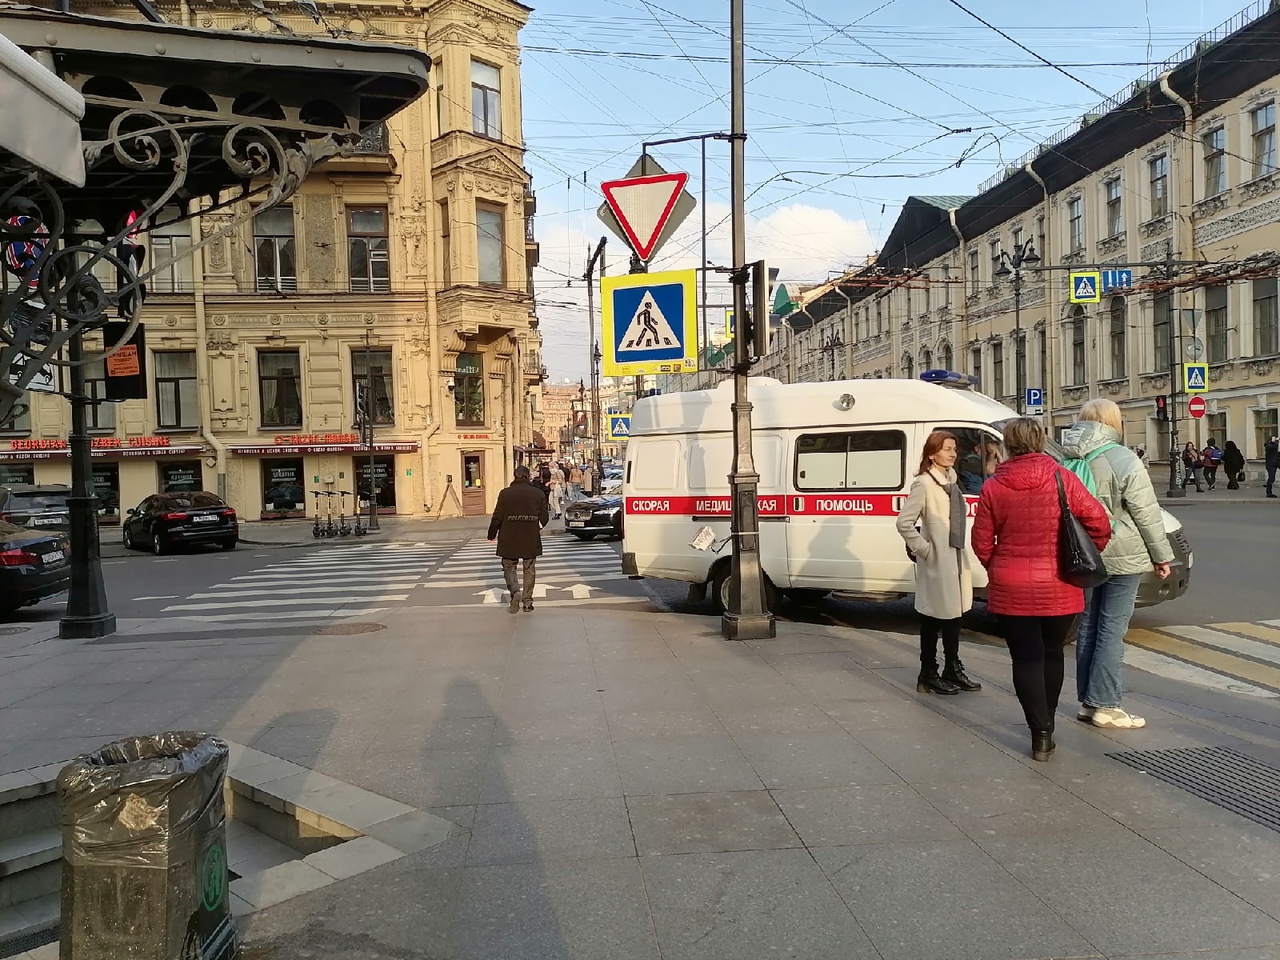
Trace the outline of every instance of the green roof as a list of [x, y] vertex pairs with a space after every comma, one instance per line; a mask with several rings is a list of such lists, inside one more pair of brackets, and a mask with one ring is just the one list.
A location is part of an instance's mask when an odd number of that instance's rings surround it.
[[974, 197], [963, 195], [913, 195], [913, 198], [926, 204], [946, 210], [960, 207]]

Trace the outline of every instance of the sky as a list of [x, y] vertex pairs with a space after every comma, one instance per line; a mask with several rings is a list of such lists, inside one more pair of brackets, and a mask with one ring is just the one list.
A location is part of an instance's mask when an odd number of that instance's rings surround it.
[[[980, 184], [1098, 105], [1244, 9], [1243, 0], [1088, 0], [1048, 4], [1002, 0], [745, 0], [747, 258], [768, 260], [784, 283], [811, 285], [866, 261], [888, 234], [906, 197], [915, 194], [976, 194]], [[535, 227], [542, 262], [534, 275], [550, 382], [589, 376], [589, 334], [585, 269], [590, 250], [605, 235], [607, 272], [626, 272], [629, 252], [597, 219], [601, 181], [624, 177], [645, 141], [730, 129], [728, 0], [546, 0], [521, 33], [524, 135], [538, 203]], [[693, 143], [658, 147], [650, 152], [666, 169], [690, 173], [688, 188], [700, 205], [649, 265], [651, 271], [699, 266], [702, 214], [701, 146]], [[718, 267], [731, 261], [729, 149], [724, 141], [707, 143], [706, 210], [709, 262]], [[707, 294], [713, 305], [728, 302], [729, 290], [717, 276]], [[723, 323], [722, 310], [711, 310], [711, 327]]]

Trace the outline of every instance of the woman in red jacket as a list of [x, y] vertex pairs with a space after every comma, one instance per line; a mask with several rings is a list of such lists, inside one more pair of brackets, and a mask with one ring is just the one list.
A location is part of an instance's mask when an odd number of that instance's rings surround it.
[[1000, 616], [1011, 657], [1015, 690], [1032, 734], [1033, 759], [1046, 762], [1054, 749], [1054, 718], [1064, 677], [1063, 649], [1076, 617], [1084, 608], [1084, 592], [1059, 578], [1058, 543], [1060, 511], [1055, 474], [1061, 476], [1070, 508], [1101, 552], [1112, 536], [1105, 510], [1070, 470], [1061, 467], [1044, 452], [1045, 430], [1034, 420], [1023, 418], [1010, 421], [1003, 429], [1007, 458], [982, 490], [972, 530], [972, 549], [989, 574], [988, 609]]

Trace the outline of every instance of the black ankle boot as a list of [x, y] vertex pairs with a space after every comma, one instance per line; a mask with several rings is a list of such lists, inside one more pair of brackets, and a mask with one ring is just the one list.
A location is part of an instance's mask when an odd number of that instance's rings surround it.
[[1034, 761], [1047, 762], [1056, 748], [1051, 731], [1032, 732], [1032, 753]]
[[957, 658], [947, 658], [945, 667], [941, 675], [942, 679], [953, 684], [963, 691], [970, 692], [976, 692], [982, 689], [982, 685], [968, 677], [965, 671], [963, 663]]
[[923, 662], [917, 684], [917, 691], [921, 693], [929, 692], [941, 695], [955, 695], [960, 692], [960, 688], [950, 681], [939, 676], [936, 662]]

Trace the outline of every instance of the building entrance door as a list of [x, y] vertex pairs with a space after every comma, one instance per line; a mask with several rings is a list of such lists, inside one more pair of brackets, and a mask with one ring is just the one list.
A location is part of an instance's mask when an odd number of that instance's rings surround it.
[[485, 482], [485, 456], [483, 451], [462, 452], [462, 497], [463, 515], [468, 516], [480, 516], [487, 514]]

